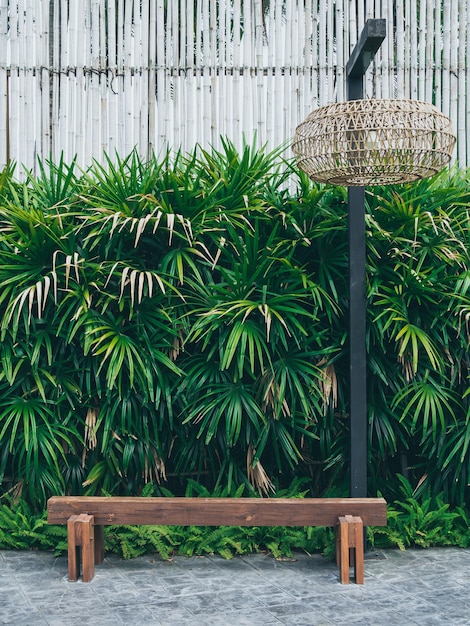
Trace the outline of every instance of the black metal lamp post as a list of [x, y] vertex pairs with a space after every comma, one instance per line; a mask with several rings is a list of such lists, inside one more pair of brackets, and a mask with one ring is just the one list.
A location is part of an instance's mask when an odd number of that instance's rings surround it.
[[[350, 497], [367, 497], [367, 435], [366, 350], [366, 274], [365, 207], [365, 188], [361, 186], [349, 186], [348, 191], [349, 298], [349, 383], [350, 405]], [[363, 99], [363, 77], [375, 54], [386, 36], [386, 22], [383, 18], [367, 21], [358, 42], [351, 55], [346, 67], [347, 85], [347, 100]]]
[[350, 471], [350, 497], [367, 497], [367, 447], [368, 433], [366, 359], [366, 259], [365, 224], [365, 186], [407, 182], [434, 175], [450, 161], [456, 139], [449, 118], [441, 113], [431, 104], [418, 101], [394, 99], [363, 99], [363, 77], [386, 35], [386, 21], [382, 19], [369, 19], [366, 24], [346, 66], [347, 86], [347, 102], [328, 105], [315, 110], [297, 127], [292, 147], [297, 159], [298, 166], [317, 182], [344, 185], [348, 186], [349, 292]]

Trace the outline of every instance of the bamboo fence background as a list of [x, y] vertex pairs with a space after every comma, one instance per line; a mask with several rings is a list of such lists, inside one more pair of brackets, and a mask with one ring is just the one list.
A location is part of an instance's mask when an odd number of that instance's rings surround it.
[[167, 149], [189, 151], [197, 144], [218, 146], [223, 135], [239, 146], [243, 140], [274, 148], [292, 139], [296, 127], [314, 107], [345, 99], [345, 65], [367, 17], [387, 18], [387, 37], [366, 77], [367, 96], [411, 98], [432, 102], [451, 118], [459, 140], [455, 156], [461, 166], [470, 165], [470, 8], [467, 0], [53, 0], [0, 0], [0, 167], [12, 160], [36, 171], [38, 158], [71, 161], [76, 154], [78, 165], [88, 166], [93, 158], [101, 162], [104, 153], [126, 155], [135, 147], [142, 156]]

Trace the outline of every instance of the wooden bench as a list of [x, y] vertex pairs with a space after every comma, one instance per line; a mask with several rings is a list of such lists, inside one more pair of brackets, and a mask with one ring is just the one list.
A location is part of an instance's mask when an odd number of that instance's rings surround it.
[[256, 526], [327, 526], [336, 527], [336, 562], [340, 569], [340, 579], [343, 584], [349, 583], [349, 566], [354, 565], [356, 583], [364, 584], [364, 561], [363, 526], [383, 526], [387, 524], [386, 513], [386, 501], [382, 498], [308, 498], [302, 499], [286, 498], [191, 498], [179, 497], [171, 498], [55, 496], [48, 499], [48, 524], [68, 524], [68, 577], [71, 582], [77, 580], [81, 566], [83, 582], [89, 582], [93, 579], [96, 565], [104, 560], [104, 525]]

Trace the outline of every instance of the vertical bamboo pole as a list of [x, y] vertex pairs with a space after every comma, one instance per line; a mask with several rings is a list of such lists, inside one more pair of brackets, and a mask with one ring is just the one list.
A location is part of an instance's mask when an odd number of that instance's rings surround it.
[[120, 17], [123, 22], [122, 56], [124, 80], [122, 97], [124, 105], [123, 115], [124, 129], [124, 140], [122, 148], [125, 155], [130, 153], [134, 145], [133, 122], [133, 107], [134, 99], [132, 73], [132, 65], [133, 61], [132, 54], [132, 24], [133, 0], [125, 0], [122, 13]]
[[50, 84], [49, 80], [50, 76], [49, 63], [49, 6], [47, 2], [41, 3], [39, 36], [40, 40], [39, 51], [37, 60], [38, 66], [36, 73], [39, 83], [40, 95], [38, 100], [39, 132], [41, 137], [40, 150], [40, 154], [50, 156], [51, 154], [51, 139], [50, 116], [49, 104], [50, 98]]
[[410, 98], [411, 94], [411, 84], [410, 80], [411, 64], [410, 52], [411, 48], [409, 14], [409, 0], [405, 0], [403, 4], [403, 23], [402, 27], [404, 32], [404, 47], [401, 51], [401, 63], [403, 70], [403, 76], [404, 80], [403, 87], [403, 97]]
[[19, 145], [21, 152], [21, 164], [27, 167], [31, 167], [27, 156], [26, 145], [28, 137], [29, 125], [25, 123], [25, 115], [26, 101], [31, 98], [30, 94], [26, 91], [29, 86], [26, 81], [26, 53], [24, 20], [25, 4], [25, 0], [21, 0], [19, 4], [18, 24], [19, 28], [18, 39], [18, 90], [20, 106], [19, 117], [19, 134], [20, 140]]
[[176, 19], [174, 16], [176, 3], [167, 3], [166, 8], [166, 22], [165, 31], [166, 35], [165, 50], [165, 59], [164, 63], [165, 67], [165, 114], [164, 121], [168, 143], [170, 147], [175, 148], [175, 123], [174, 108], [175, 104], [174, 97], [174, 78], [173, 74], [174, 64], [173, 60], [174, 40], [177, 35], [175, 32], [175, 23]]
[[108, 59], [107, 50], [107, 0], [100, 0], [99, 7], [99, 57], [100, 101], [100, 134], [101, 142], [100, 153], [111, 153], [110, 149], [109, 134], [109, 97], [110, 93], [109, 82]]
[[[314, 0], [312, 7], [312, 62], [311, 60], [312, 68], [312, 74], [311, 78], [312, 84], [312, 105], [315, 109], [320, 105], [319, 80], [319, 20], [317, 0]], [[346, 53], [349, 54], [349, 49]], [[308, 114], [309, 109], [307, 111]]]
[[124, 30], [124, 0], [120, 0], [116, 3], [117, 9], [115, 14], [116, 22], [116, 68], [119, 79], [115, 81], [120, 86], [117, 90], [118, 94], [116, 101], [117, 114], [116, 118], [117, 122], [117, 144], [122, 152], [125, 140], [125, 120], [124, 97], [124, 71], [125, 65], [123, 44]]
[[220, 0], [219, 5], [218, 28], [217, 36], [218, 58], [218, 90], [216, 96], [217, 100], [219, 136], [230, 137], [229, 129], [231, 112], [231, 103], [227, 95], [227, 76], [229, 61], [228, 57], [229, 55], [230, 36], [227, 31], [228, 25], [228, 13], [226, 0]]
[[313, 57], [313, 46], [314, 28], [312, 4], [312, 0], [305, 0], [303, 8], [303, 13], [300, 17], [300, 23], [304, 25], [303, 34], [303, 61], [302, 59], [303, 68], [302, 79], [300, 87], [300, 99], [298, 115], [298, 119], [304, 119], [310, 110], [306, 108], [306, 102], [309, 102], [311, 108], [313, 103], [312, 82], [313, 65], [312, 61]]
[[418, 49], [417, 32], [418, 16], [416, 10], [417, 8], [415, 3], [407, 2], [407, 9], [406, 20], [409, 37], [410, 52], [408, 57], [409, 65], [409, 75], [410, 95], [411, 99], [418, 99], [418, 86], [417, 82], [418, 68]]
[[[466, 29], [468, 17], [469, 8], [466, 0], [459, 0], [458, 11], [459, 31], [458, 68], [458, 106], [457, 125], [455, 130], [459, 139], [457, 147], [458, 151], [457, 156], [459, 163], [467, 163], [466, 156], [466, 144], [469, 142], [462, 139], [466, 136], [467, 125], [469, 117], [466, 114], [466, 84], [470, 83], [466, 76], [466, 51], [470, 42], [465, 40], [469, 35], [470, 31]], [[467, 53], [469, 58], [470, 61], [470, 53]]]
[[[61, 58], [61, 86], [67, 91], [67, 111], [68, 121], [65, 129], [61, 129], [61, 134], [66, 133], [67, 137], [64, 153], [65, 161], [70, 162], [76, 155], [79, 162], [85, 163], [84, 153], [85, 129], [88, 120], [82, 111], [85, 88], [84, 83], [84, 68], [86, 64], [86, 57], [83, 39], [86, 35], [85, 12], [79, 0], [72, 0], [67, 7], [62, 5], [61, 26], [61, 49], [65, 50]], [[63, 122], [58, 120], [61, 127]]]
[[41, 3], [40, 9], [36, 11], [38, 22], [38, 27], [36, 35], [38, 40], [37, 45], [36, 74], [38, 83], [37, 120], [37, 124], [39, 136], [39, 155], [51, 155], [50, 134], [50, 122], [49, 99], [50, 95], [49, 72], [49, 8], [48, 3]]
[[181, 41], [185, 39], [184, 35], [186, 27], [186, 13], [184, 4], [179, 0], [172, 7], [173, 13], [172, 20], [173, 42], [171, 67], [171, 71], [173, 83], [173, 105], [174, 113], [173, 118], [174, 148], [180, 148], [185, 142], [185, 117], [183, 100], [184, 96], [184, 82], [181, 78], [182, 64], [181, 54], [185, 52]]
[[434, 35], [435, 13], [433, 4], [428, 2], [426, 23], [424, 36], [425, 40], [425, 73], [424, 77], [425, 83], [424, 98], [427, 102], [432, 103], [433, 99], [434, 67], [435, 69], [434, 56], [435, 52], [434, 47]]
[[[366, 72], [363, 78], [364, 84], [364, 96], [369, 97], [380, 97], [375, 91], [375, 87], [376, 81], [374, 81], [376, 72], [375, 69], [377, 66], [377, 60], [380, 59], [381, 54], [381, 50], [379, 50], [372, 61], [373, 67], [370, 71]], [[369, 19], [376, 17], [375, 13], [374, 0], [363, 0], [359, 2], [361, 14], [363, 10], [363, 19], [359, 21], [358, 25], [361, 30], [364, 26], [365, 22]]]
[[9, 159], [9, 137], [8, 128], [9, 122], [8, 117], [9, 109], [8, 104], [9, 92], [7, 62], [8, 28], [8, 0], [0, 0], [0, 168], [3, 169], [6, 165]]
[[25, 153], [23, 163], [31, 170], [35, 170], [38, 153], [36, 120], [36, 80], [35, 71], [36, 59], [35, 40], [33, 36], [35, 25], [33, 21], [34, 11], [34, 7], [31, 0], [26, 0], [24, 7], [24, 17], [20, 24], [22, 35], [23, 54], [22, 71], [24, 84], [23, 88], [24, 98], [24, 102], [22, 114], [23, 118], [23, 126], [25, 138], [24, 143]]
[[88, 28], [90, 35], [88, 46], [88, 63], [90, 70], [89, 76], [90, 94], [90, 107], [91, 115], [88, 121], [90, 128], [90, 157], [102, 161], [101, 147], [100, 126], [100, 90], [99, 57], [99, 0], [91, 0], [90, 7], [90, 11], [87, 16]]
[[345, 63], [345, 58], [349, 58], [344, 56], [344, 48], [341, 44], [339, 35], [344, 32], [344, 3], [337, 3], [336, 8], [336, 17], [335, 21], [336, 25], [335, 32], [336, 30], [337, 52], [336, 90], [337, 96], [336, 100], [340, 102], [345, 100], [345, 77], [344, 73]]
[[358, 31], [360, 31], [365, 23], [367, 15], [366, 0], [357, 0], [356, 4], [357, 6], [356, 12], [357, 18], [357, 25]]
[[[468, 69], [470, 66], [470, 8], [467, 7], [465, 34], [465, 42], [466, 58], [465, 65], [467, 69], [465, 75], [466, 87], [465, 92], [463, 89], [459, 96], [465, 100], [465, 111], [466, 133], [462, 136], [458, 140], [466, 145], [466, 160], [462, 163], [461, 161], [460, 165], [465, 164], [468, 168], [470, 165], [470, 88], [470, 81], [468, 78]], [[463, 48], [463, 43], [461, 40], [461, 44]]]
[[287, 3], [285, 17], [286, 24], [285, 29], [285, 44], [282, 65], [284, 69], [283, 84], [283, 96], [281, 116], [282, 123], [281, 132], [281, 136], [288, 136], [287, 125], [287, 120], [289, 120], [290, 112], [292, 105], [291, 101], [292, 89], [292, 64], [295, 47], [292, 38], [291, 24], [294, 18], [293, 13], [293, 8], [294, 2]]
[[25, 117], [29, 117], [29, 126], [26, 150], [33, 171], [36, 171], [38, 157], [42, 156], [41, 119], [41, 113], [40, 109], [41, 97], [40, 72], [39, 67], [41, 48], [41, 30], [42, 24], [41, 15], [41, 11], [35, 10], [34, 2], [31, 0], [27, 0], [25, 7], [24, 25], [25, 29], [25, 59], [26, 63], [25, 72], [27, 91], [25, 92], [30, 94], [25, 103]]
[[177, 98], [175, 92], [177, 85], [175, 85], [175, 72], [177, 61], [177, 51], [179, 31], [178, 30], [178, 1], [167, 4], [166, 13], [166, 28], [167, 40], [165, 49], [166, 83], [166, 104], [165, 126], [167, 130], [168, 142], [172, 148], [176, 148], [178, 145], [179, 129], [177, 128], [176, 115]]
[[257, 44], [261, 47], [258, 50], [261, 56], [262, 62], [262, 72], [263, 92], [264, 96], [263, 101], [264, 118], [265, 120], [264, 131], [273, 141], [273, 131], [275, 124], [274, 97], [275, 79], [275, 74], [274, 63], [272, 59], [273, 45], [273, 11], [274, 5], [263, 6], [263, 2], [260, 8], [259, 19], [263, 20], [258, 29], [258, 34], [262, 37], [262, 41]]
[[157, 129], [158, 145], [162, 146], [166, 145], [165, 112], [165, 24], [164, 19], [165, 15], [164, 8], [164, 0], [156, 0], [156, 48], [157, 52], [156, 57], [157, 68], [156, 75], [156, 87]]
[[82, 24], [83, 30], [80, 46], [80, 51], [84, 77], [83, 110], [84, 122], [83, 154], [82, 158], [85, 163], [90, 163], [93, 157], [93, 126], [92, 122], [93, 116], [93, 94], [92, 61], [92, 55], [91, 51], [93, 35], [91, 29], [91, 4], [93, 0], [86, 0], [86, 10], [83, 12], [83, 5], [79, 8], [80, 20]]
[[150, 13], [149, 0], [142, 0], [141, 5], [140, 24], [141, 22], [141, 46], [140, 71], [141, 89], [140, 124], [139, 147], [139, 152], [147, 158], [150, 158], [149, 145], [149, 101], [150, 97], [149, 88], [150, 64], [149, 41], [149, 23]]
[[[72, 0], [69, 5], [62, 4], [60, 14], [60, 35], [61, 41], [60, 68], [60, 104], [59, 117], [60, 141], [59, 152], [53, 156], [56, 160], [62, 153], [66, 162], [70, 162], [77, 153], [77, 149], [79, 136], [77, 132], [79, 111], [78, 112], [77, 100], [80, 96], [78, 92], [77, 59], [77, 46], [83, 46], [82, 39], [89, 29], [87, 24], [83, 24], [83, 31], [79, 27], [80, 22], [72, 24], [74, 13], [74, 6], [77, 2]], [[77, 9], [77, 13], [84, 13], [83, 5]]]
[[114, 154], [120, 144], [119, 125], [119, 100], [121, 92], [121, 80], [119, 62], [117, 51], [117, 32], [118, 24], [117, 7], [116, 2], [108, 2], [106, 7], [107, 27], [107, 60], [109, 81], [108, 96], [108, 135], [109, 139], [108, 146], [108, 154]]
[[141, 0], [132, 0], [131, 37], [130, 43], [131, 47], [131, 69], [130, 73], [132, 85], [133, 96], [131, 99], [132, 106], [131, 131], [132, 136], [130, 150], [136, 150], [139, 155], [140, 153], [141, 119], [141, 114], [143, 102], [142, 97], [142, 32], [141, 9]]
[[451, 20], [452, 18], [449, 5], [444, 7], [443, 16], [442, 59], [442, 110], [445, 115], [450, 115], [450, 102], [451, 98], [450, 89], [451, 49], [453, 45], [453, 39], [451, 35]]
[[427, 1], [420, 4], [419, 12], [415, 17], [417, 28], [417, 72], [415, 72], [417, 76], [417, 83], [416, 98], [420, 100], [425, 100], [425, 87], [426, 65], [426, 44], [427, 34], [426, 30], [427, 8]]
[[65, 160], [69, 161], [69, 148], [68, 143], [70, 130], [72, 127], [73, 122], [70, 118], [70, 108], [71, 104], [70, 91], [70, 82], [67, 69], [69, 65], [68, 25], [67, 14], [68, 13], [66, 5], [61, 5], [58, 18], [60, 43], [59, 52], [59, 90], [58, 131], [58, 140], [56, 144], [56, 149], [53, 155], [53, 159], [56, 160], [63, 154]]
[[84, 130], [83, 135], [83, 147], [82, 158], [84, 163], [89, 163], [93, 157], [92, 140], [92, 103], [93, 99], [92, 80], [92, 74], [91, 43], [92, 35], [90, 25], [91, 3], [87, 0], [87, 10], [83, 12], [83, 8], [78, 1], [79, 22], [82, 26], [85, 36], [79, 37], [79, 53], [81, 57], [81, 66], [83, 69], [83, 95], [82, 104], [83, 126]]
[[261, 0], [254, 0], [253, 13], [253, 20], [254, 26], [253, 30], [254, 38], [254, 50], [256, 81], [256, 108], [255, 112], [257, 139], [260, 144], [264, 144], [267, 138], [266, 125], [267, 124], [265, 102], [264, 74], [263, 51], [264, 30], [263, 7]]
[[295, 0], [286, 6], [287, 35], [288, 44], [286, 47], [284, 64], [285, 72], [285, 82], [283, 116], [283, 135], [287, 137], [290, 136], [290, 119], [293, 114], [297, 114], [297, 100], [298, 86], [299, 50], [299, 46], [301, 39], [299, 35], [298, 14], [298, 4]]
[[393, 96], [393, 83], [390, 79], [391, 73], [391, 63], [393, 59], [393, 44], [394, 40], [393, 35], [393, 4], [391, 0], [387, 0], [383, 6], [383, 11], [381, 16], [386, 20], [390, 35], [386, 40], [379, 51], [381, 54], [381, 67], [380, 76], [376, 84], [380, 87], [380, 96], [378, 89], [377, 93], [378, 97], [389, 98]]
[[458, 121], [459, 78], [458, 61], [458, 51], [459, 47], [454, 40], [459, 34], [459, 4], [458, 0], [451, 0], [449, 11], [451, 18], [451, 36], [449, 60], [449, 68], [448, 72], [449, 76], [449, 115], [453, 123], [454, 127], [457, 131], [459, 122]]
[[142, 106], [142, 59], [141, 50], [142, 36], [140, 8], [141, 4], [140, 0], [128, 0], [132, 7], [131, 30], [131, 39], [130, 43], [131, 49], [131, 69], [130, 73], [132, 84], [132, 88], [133, 96], [131, 100], [132, 104], [131, 132], [132, 136], [130, 150], [135, 149], [140, 153], [140, 117]]
[[21, 109], [22, 101], [20, 94], [20, 72], [19, 65], [20, 61], [19, 54], [18, 27], [18, 12], [21, 7], [12, 5], [10, 12], [10, 59], [11, 67], [10, 71], [9, 90], [10, 97], [9, 108], [9, 135], [11, 155], [17, 162], [22, 163], [20, 127], [20, 121], [19, 117]]
[[193, 54], [193, 69], [191, 99], [192, 128], [195, 141], [202, 143], [200, 111], [202, 96], [202, 77], [201, 58], [202, 54], [201, 9], [201, 0], [197, 0], [194, 9], [193, 34], [192, 35], [194, 43]]
[[76, 140], [77, 160], [84, 166], [88, 165], [91, 153], [89, 149], [89, 126], [88, 103], [90, 100], [90, 88], [89, 81], [90, 77], [89, 68], [87, 71], [88, 61], [87, 51], [89, 47], [89, 37], [87, 34], [88, 24], [86, 18], [86, 13], [83, 9], [83, 3], [79, 0], [74, 0], [74, 10], [72, 18], [76, 25], [76, 38], [75, 42], [76, 56], [77, 90], [76, 95], [78, 103], [77, 108], [77, 133]]
[[349, 43], [346, 57], [350, 54], [357, 41], [358, 35], [357, 7], [357, 3], [356, 0], [349, 0], [349, 26], [348, 30], [349, 38]]
[[156, 27], [156, 3], [152, 0], [149, 1], [149, 29], [148, 52], [148, 64], [149, 78], [148, 87], [149, 91], [148, 96], [148, 116], [149, 120], [148, 133], [148, 151], [151, 156], [156, 150], [156, 122], [155, 118], [156, 114]]
[[73, 84], [72, 91], [72, 96], [70, 99], [70, 108], [69, 141], [71, 145], [71, 156], [78, 154], [80, 141], [81, 127], [79, 118], [80, 114], [80, 100], [81, 96], [79, 92], [78, 47], [78, 40], [84, 35], [78, 31], [78, 22], [76, 18], [78, 10], [77, 2], [71, 2], [68, 7], [69, 15], [67, 26], [68, 71], [68, 81]]
[[388, 53], [388, 65], [387, 69], [388, 73], [389, 91], [389, 97], [397, 98], [396, 64], [396, 57], [395, 53], [397, 45], [396, 40], [397, 23], [396, 16], [394, 9], [395, 5], [395, 0], [388, 0], [389, 10], [388, 14], [389, 16], [390, 26], [389, 28], [390, 36], [386, 38]]
[[282, 2], [279, 0], [275, 0], [274, 7], [270, 7], [270, 20], [272, 24], [269, 40], [271, 49], [270, 56], [270, 62], [273, 68], [272, 72], [273, 90], [272, 106], [273, 124], [274, 136], [282, 136], [282, 119], [281, 115], [283, 96], [283, 87], [282, 66], [284, 57], [283, 53], [284, 39], [284, 35], [282, 27]]
[[334, 5], [333, 0], [328, 0], [325, 7], [326, 14], [323, 19], [326, 23], [325, 35], [324, 36], [326, 40], [325, 45], [325, 79], [326, 83], [322, 91], [324, 94], [324, 99], [323, 104], [330, 103], [335, 101], [335, 79], [332, 60], [333, 60], [335, 36], [333, 27], [334, 23]]
[[441, 51], [442, 39], [441, 2], [440, 0], [436, 0], [436, 4], [434, 20], [435, 29], [434, 32], [434, 52], [433, 57], [435, 66], [434, 79], [434, 84], [435, 104], [438, 109], [442, 110], [442, 49]]
[[218, 120], [219, 116], [218, 105], [218, 88], [219, 82], [218, 75], [218, 58], [219, 54], [217, 33], [218, 17], [218, 0], [211, 0], [209, 11], [210, 55], [210, 91], [211, 95], [210, 124], [210, 140], [212, 145], [216, 146], [219, 140], [219, 127]]
[[405, 19], [403, 1], [396, 4], [396, 13], [397, 17], [396, 26], [396, 59], [397, 81], [397, 98], [405, 98], [406, 94], [406, 76], [404, 60], [405, 50]]
[[[83, 32], [78, 32], [77, 23], [73, 21], [73, 3], [70, 3], [68, 7], [62, 7], [61, 29], [62, 45], [64, 52], [61, 59], [62, 69], [62, 81], [66, 90], [67, 95], [66, 100], [66, 113], [68, 120], [61, 132], [62, 136], [66, 136], [65, 145], [60, 147], [63, 149], [66, 162], [70, 162], [77, 153], [79, 135], [77, 131], [79, 126], [78, 119], [79, 113], [77, 103], [79, 97], [79, 93], [77, 70], [77, 40], [83, 36]], [[55, 155], [56, 160], [59, 155]]]
[[233, 113], [232, 140], [238, 138], [241, 133], [240, 128], [240, 113], [241, 91], [241, 46], [240, 35], [241, 9], [240, 0], [234, 0], [233, 3], [233, 76], [232, 90], [233, 102]]
[[59, 122], [60, 114], [59, 106], [60, 96], [60, 49], [61, 45], [60, 38], [60, 8], [59, 3], [54, 3], [51, 19], [52, 20], [51, 29], [52, 39], [50, 43], [50, 62], [52, 66], [51, 75], [51, 149], [52, 154], [57, 154], [60, 150]]
[[[175, 13], [177, 13], [177, 24], [178, 30], [175, 37], [174, 52], [173, 80], [174, 86], [173, 92], [175, 116], [174, 117], [175, 139], [175, 148], [180, 149], [185, 143], [185, 138], [186, 134], [185, 123], [184, 91], [183, 88], [184, 82], [181, 78], [181, 59], [180, 55], [181, 45], [179, 40], [181, 39], [181, 32], [184, 32], [182, 27], [185, 21], [186, 16], [183, 17], [184, 7], [181, 0], [175, 3]], [[212, 92], [213, 98], [216, 92]]]
[[282, 136], [288, 137], [291, 133], [289, 131], [290, 117], [296, 109], [296, 105], [295, 96], [297, 87], [296, 84], [298, 61], [298, 46], [299, 42], [297, 18], [296, 1], [286, 4], [285, 16], [286, 22], [286, 44], [284, 50], [284, 57], [283, 61], [284, 73], [283, 83], [284, 95], [282, 111]]
[[248, 129], [253, 127], [253, 101], [251, 63], [250, 49], [251, 31], [250, 0], [242, 0], [241, 5], [241, 14], [243, 21], [243, 30], [240, 42], [241, 52], [241, 66], [243, 70], [242, 89], [242, 96], [238, 106], [241, 106], [241, 113], [237, 116], [240, 122], [239, 129], [236, 139], [237, 144], [241, 143]]
[[24, 20], [25, 8], [25, 4], [24, 0], [20, 0], [18, 4], [18, 72], [19, 119], [19, 149], [21, 156], [21, 165], [31, 168], [31, 164], [28, 157], [26, 147], [29, 131], [30, 133], [29, 122], [25, 118], [26, 103], [31, 97], [30, 93], [26, 91], [27, 87], [26, 82], [26, 59], [25, 36]]
[[319, 5], [320, 6], [319, 13], [319, 91], [319, 105], [321, 106], [327, 103], [328, 99], [327, 80], [327, 28], [325, 22], [327, 14], [327, 6], [328, 8], [327, 0], [320, 0]]
[[185, 77], [184, 81], [186, 92], [185, 100], [186, 138], [186, 145], [191, 149], [196, 144], [197, 140], [196, 120], [197, 110], [195, 106], [196, 100], [196, 86], [197, 78], [196, 74], [197, 70], [195, 63], [196, 56], [196, 24], [197, 20], [195, 12], [194, 0], [187, 0], [186, 7], [187, 26], [186, 29], [186, 38]]

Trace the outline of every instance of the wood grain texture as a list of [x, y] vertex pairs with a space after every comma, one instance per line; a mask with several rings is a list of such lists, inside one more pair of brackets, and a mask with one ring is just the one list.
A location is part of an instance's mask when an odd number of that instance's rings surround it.
[[386, 501], [381, 498], [331, 498], [309, 499], [205, 498], [158, 498], [54, 496], [48, 500], [48, 523], [53, 524], [66, 524], [71, 515], [85, 513], [94, 516], [95, 524], [100, 525], [123, 524], [150, 525], [168, 525], [221, 526], [225, 525], [246, 526], [335, 526], [338, 522], [338, 517], [348, 515], [361, 517], [365, 525], [386, 525]]

